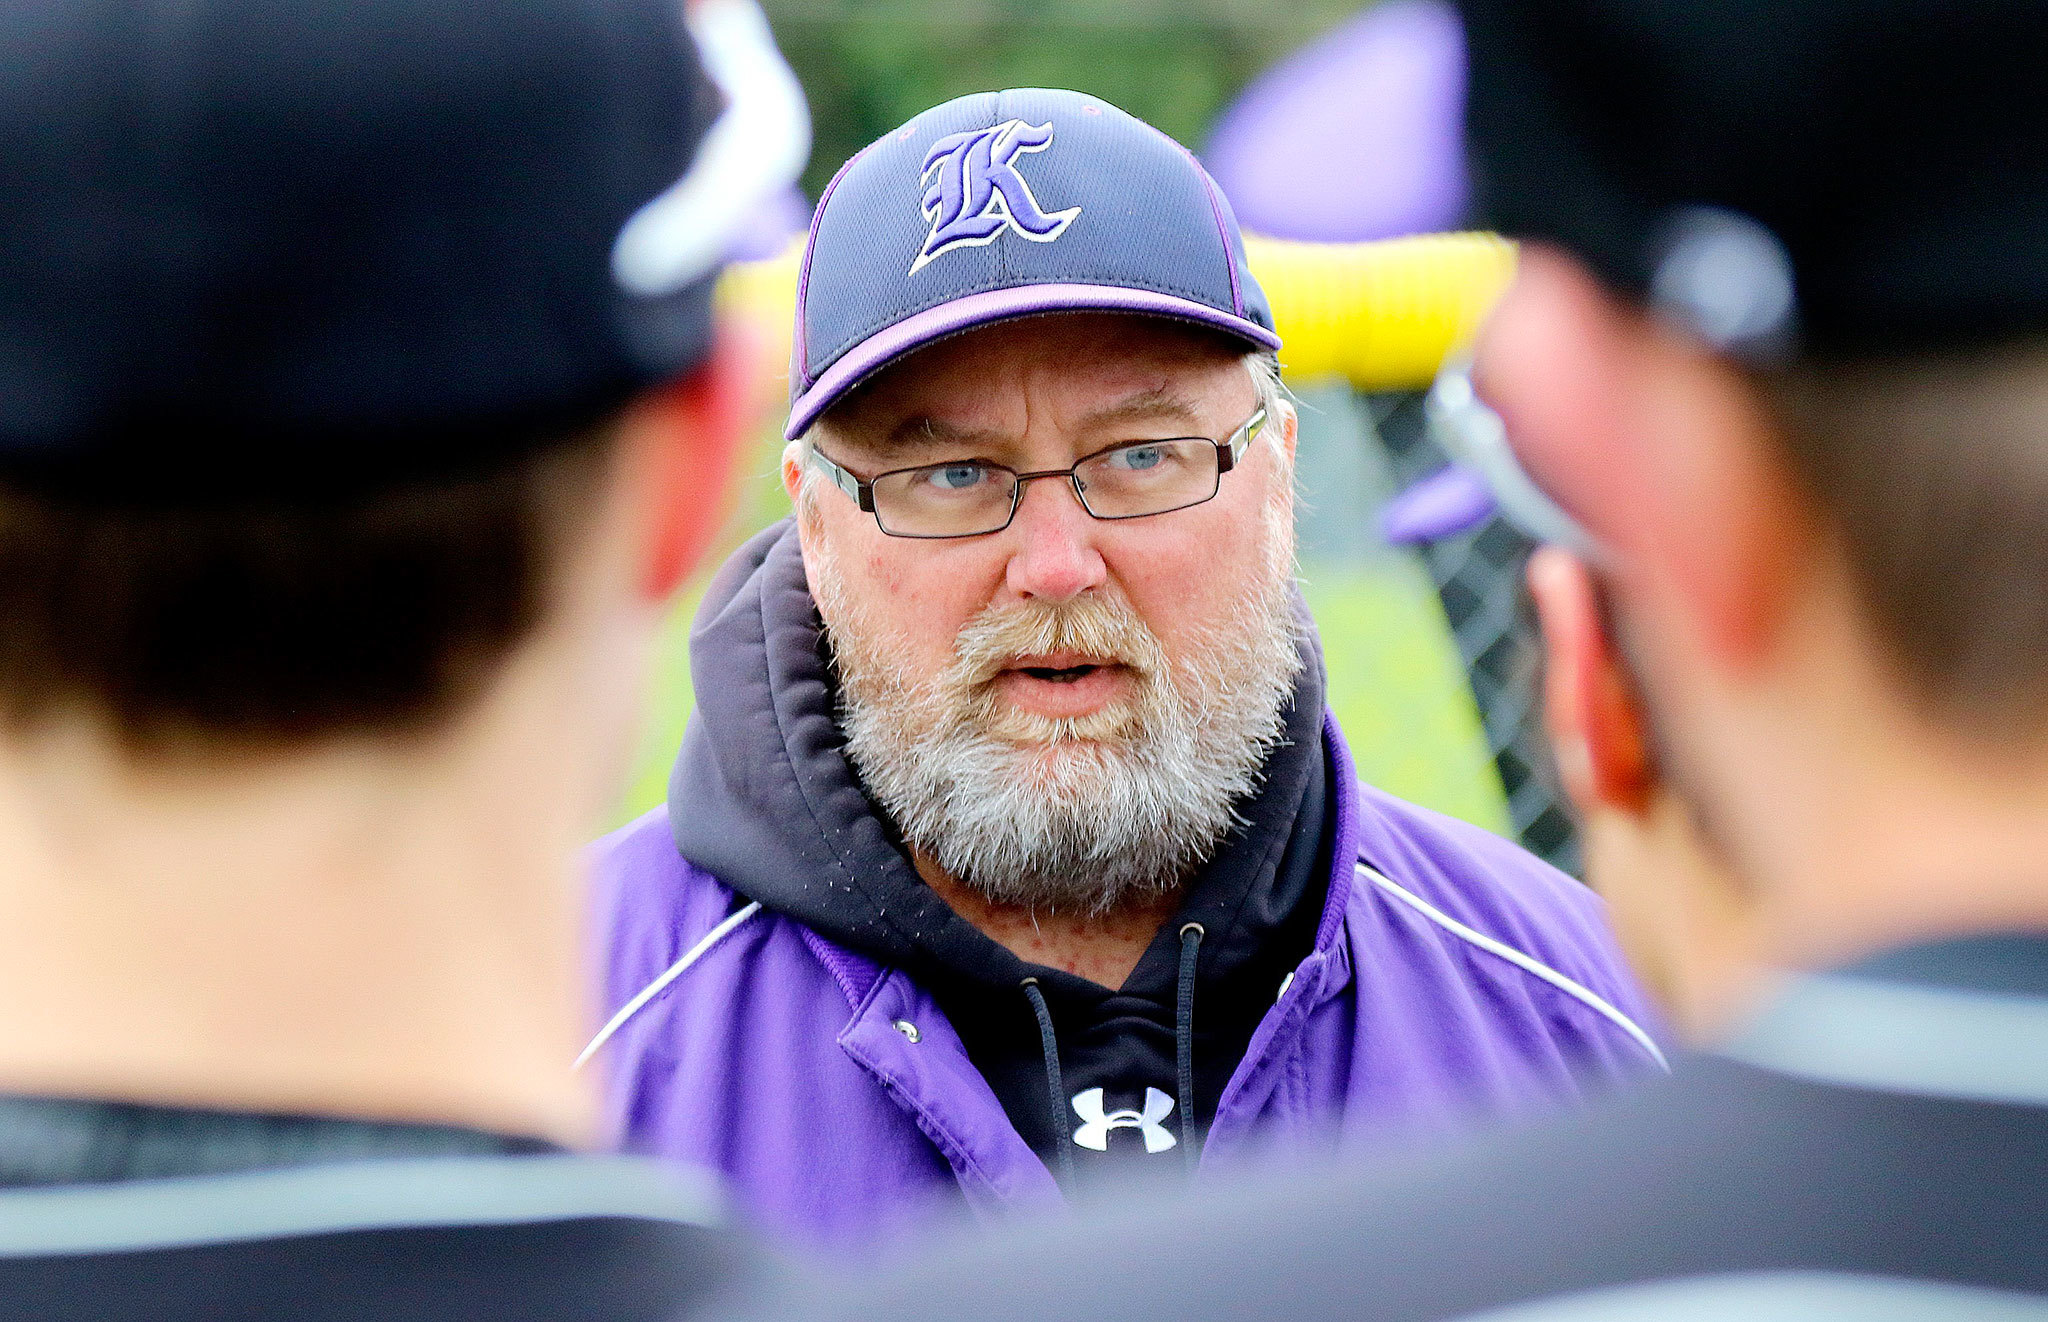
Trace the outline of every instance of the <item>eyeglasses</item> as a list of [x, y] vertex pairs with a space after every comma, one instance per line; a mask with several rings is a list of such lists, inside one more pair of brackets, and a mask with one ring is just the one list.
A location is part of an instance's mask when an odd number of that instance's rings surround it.
[[1558, 544], [1595, 563], [1605, 558], [1596, 540], [1537, 485], [1516, 458], [1501, 416], [1479, 398], [1472, 382], [1469, 357], [1447, 362], [1425, 400], [1425, 417], [1431, 435], [1453, 460], [1480, 476], [1501, 514], [1520, 531], [1536, 541]]
[[1013, 520], [1027, 482], [1066, 477], [1086, 513], [1098, 520], [1130, 519], [1162, 514], [1204, 503], [1217, 495], [1222, 474], [1231, 470], [1266, 425], [1267, 413], [1262, 407], [1222, 442], [1200, 437], [1131, 441], [1091, 453], [1067, 469], [1021, 472], [985, 460], [965, 459], [892, 470], [866, 478], [852, 472], [809, 445], [807, 460], [874, 518], [883, 533], [895, 537], [933, 539], [979, 536], [1003, 531]]

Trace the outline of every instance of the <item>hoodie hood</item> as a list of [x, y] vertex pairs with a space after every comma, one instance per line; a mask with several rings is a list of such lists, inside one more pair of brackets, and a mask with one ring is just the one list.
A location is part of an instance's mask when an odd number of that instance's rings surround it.
[[890, 830], [868, 799], [847, 759], [834, 711], [836, 694], [821, 624], [810, 596], [793, 519], [784, 519], [749, 540], [729, 559], [709, 586], [691, 630], [690, 649], [695, 705], [669, 783], [668, 808], [672, 831], [681, 854], [763, 906], [793, 916], [827, 937], [889, 963], [912, 962], [922, 941], [946, 926], [968, 927], [916, 874]]
[[[1031, 969], [952, 911], [917, 875], [894, 828], [869, 799], [844, 751], [828, 647], [808, 588], [794, 519], [785, 519], [752, 538], [727, 561], [708, 589], [689, 638], [696, 705], [671, 776], [667, 812], [681, 854], [764, 907], [796, 918], [829, 939], [887, 964], [928, 972], [933, 967], [1012, 989]], [[1308, 633], [1303, 644], [1305, 667], [1287, 723], [1288, 745], [1269, 759], [1267, 788], [1290, 800], [1278, 812], [1290, 823], [1306, 786], [1312, 783], [1319, 816], [1323, 679], [1319, 651]], [[1231, 927], [1258, 911], [1256, 898], [1233, 895], [1220, 917]], [[1270, 875], [1289, 834], [1283, 823], [1276, 842], [1259, 842]], [[1268, 815], [1257, 801], [1244, 809], [1256, 821]], [[1256, 944], [1261, 933], [1247, 930], [1240, 938]]]

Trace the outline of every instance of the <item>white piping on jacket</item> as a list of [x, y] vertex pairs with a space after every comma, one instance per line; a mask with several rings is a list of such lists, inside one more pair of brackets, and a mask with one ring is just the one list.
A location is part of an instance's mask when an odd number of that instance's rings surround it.
[[571, 1071], [581, 1069], [607, 1041], [623, 1028], [632, 1017], [735, 929], [760, 912], [762, 905], [753, 900], [722, 921], [688, 951], [626, 1003], [596, 1035], [576, 1059]]
[[1575, 980], [1529, 956], [1456, 920], [1361, 861], [1356, 868], [1384, 890], [1455, 936], [1510, 963], [1581, 1002], [1620, 1028], [1632, 1038], [1668, 1073], [1670, 1068], [1665, 1056], [1646, 1032], [1609, 1002]]

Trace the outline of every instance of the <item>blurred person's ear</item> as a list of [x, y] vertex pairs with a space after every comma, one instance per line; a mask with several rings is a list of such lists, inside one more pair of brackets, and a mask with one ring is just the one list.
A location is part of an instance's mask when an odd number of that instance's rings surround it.
[[1769, 649], [1786, 602], [1787, 571], [1802, 530], [1788, 482], [1770, 459], [1765, 417], [1740, 373], [1703, 346], [1612, 294], [1575, 260], [1533, 244], [1522, 251], [1516, 280], [1488, 322], [1478, 357], [1479, 387], [1507, 424], [1518, 458], [1542, 487], [1614, 554], [1620, 583], [1637, 580], [1677, 614], [1690, 646], [1738, 672], [1754, 667]]
[[691, 373], [635, 402], [622, 421], [622, 440], [629, 453], [632, 471], [647, 493], [648, 526], [640, 590], [651, 600], [665, 600], [680, 588], [705, 554], [722, 522], [736, 456], [756, 423], [758, 355], [742, 335], [722, 326], [712, 354]]
[[1582, 815], [1606, 808], [1633, 815], [1643, 812], [1655, 787], [1647, 728], [1604, 620], [1594, 584], [1583, 561], [1556, 547], [1542, 547], [1532, 556], [1528, 569], [1528, 583], [1538, 611], [1544, 649], [1545, 714], [1561, 781]]
[[1578, 813], [1587, 881], [1607, 899], [1609, 917], [1629, 963], [1675, 1026], [1692, 1042], [1711, 1041], [1736, 1022], [1764, 985], [1765, 973], [1753, 896], [1706, 841], [1688, 804], [1660, 780], [1649, 726], [1586, 564], [1567, 551], [1544, 546], [1531, 558], [1527, 580], [1539, 614], [1544, 649], [1545, 715], [1561, 780]]

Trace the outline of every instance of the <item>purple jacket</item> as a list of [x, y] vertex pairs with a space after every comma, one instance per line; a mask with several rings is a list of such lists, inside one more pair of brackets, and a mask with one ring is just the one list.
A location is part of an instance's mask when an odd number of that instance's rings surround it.
[[[598, 842], [595, 863], [608, 1028], [600, 1054], [611, 1114], [627, 1147], [721, 1170], [743, 1212], [770, 1234], [805, 1245], [853, 1249], [888, 1235], [947, 1199], [986, 1212], [1059, 1206], [1062, 1196], [1049, 1170], [1016, 1131], [932, 997], [899, 967], [837, 944], [793, 917], [755, 902], [679, 850], [678, 838], [729, 851], [721, 866], [732, 877], [792, 836], [810, 850], [775, 858], [775, 867], [813, 867], [818, 886], [856, 886], [860, 879], [834, 874], [829, 851], [865, 807], [857, 793], [820, 791], [802, 769], [834, 748], [824, 715], [795, 713], [776, 674], [790, 657], [816, 656], [787, 607], [802, 589], [792, 541], [763, 535], [715, 583], [692, 642], [699, 682], [719, 682], [731, 728], [700, 707], [696, 767], [687, 744], [669, 804]], [[1263, 1154], [1328, 1144], [1360, 1149], [1452, 1125], [1566, 1100], [1662, 1065], [1639, 990], [1624, 967], [1595, 894], [1491, 833], [1399, 801], [1359, 782], [1335, 722], [1324, 718], [1335, 823], [1334, 868], [1312, 951], [1283, 986], [1221, 1097], [1200, 1158], [1201, 1174]], [[767, 732], [790, 756], [719, 754]], [[763, 820], [737, 821], [734, 801], [776, 805]], [[750, 699], [727, 701], [734, 690], [757, 684]], [[707, 658], [736, 667], [711, 675]]]

